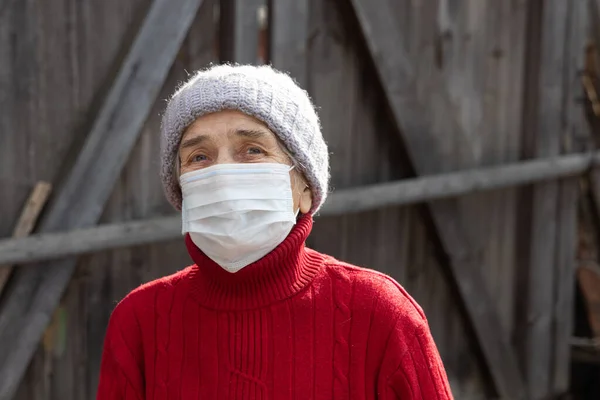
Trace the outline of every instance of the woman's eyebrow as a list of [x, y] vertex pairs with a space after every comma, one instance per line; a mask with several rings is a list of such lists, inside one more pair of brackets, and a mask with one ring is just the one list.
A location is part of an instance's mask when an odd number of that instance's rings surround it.
[[254, 129], [237, 129], [233, 132], [238, 136], [239, 136], [252, 139], [259, 139], [264, 138], [269, 136], [270, 135], [266, 132], [262, 130]]
[[185, 140], [181, 143], [180, 148], [181, 149], [198, 146], [199, 145], [208, 140], [208, 137], [203, 135], [199, 135]]

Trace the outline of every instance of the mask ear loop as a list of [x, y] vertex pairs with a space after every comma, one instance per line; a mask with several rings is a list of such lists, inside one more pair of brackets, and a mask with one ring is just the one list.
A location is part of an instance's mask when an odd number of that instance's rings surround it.
[[[300, 208], [299, 206], [295, 213], [295, 219], [298, 219], [298, 217], [300, 214]], [[288, 170], [288, 172], [290, 172], [296, 168], [296, 166], [294, 163], [293, 166], [292, 164]], [[308, 185], [306, 183], [303, 189], [308, 187]]]

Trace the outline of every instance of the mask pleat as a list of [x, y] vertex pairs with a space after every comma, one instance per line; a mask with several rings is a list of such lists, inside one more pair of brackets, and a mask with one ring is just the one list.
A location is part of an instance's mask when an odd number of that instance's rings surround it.
[[210, 208], [200, 206], [190, 207], [186, 205], [185, 210], [186, 215], [189, 220], [196, 220], [211, 217], [221, 216], [225, 214], [246, 212], [251, 211], [279, 211], [283, 209], [291, 209], [293, 206], [293, 202], [288, 199], [280, 200], [276, 199], [268, 200], [262, 200], [250, 199], [248, 200], [239, 200], [223, 201], [211, 204]]
[[292, 213], [284, 212], [257, 212], [237, 213], [226, 214], [222, 216], [205, 218], [201, 221], [190, 221], [190, 230], [194, 231], [198, 231], [215, 236], [253, 240], [255, 235], [262, 236], [261, 229], [268, 229], [271, 224], [281, 222], [287, 223], [295, 220]]
[[223, 202], [253, 200], [286, 200], [291, 198], [291, 188], [282, 190], [280, 185], [276, 185], [272, 182], [268, 183], [273, 186], [255, 186], [251, 187], [245, 186], [225, 186], [213, 188], [206, 188], [206, 190], [192, 192], [184, 194], [185, 198], [185, 205], [188, 210], [193, 208], [210, 205]]

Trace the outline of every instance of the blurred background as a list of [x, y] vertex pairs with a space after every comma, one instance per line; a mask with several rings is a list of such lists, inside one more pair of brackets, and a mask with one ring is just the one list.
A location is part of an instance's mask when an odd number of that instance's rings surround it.
[[110, 313], [120, 298], [142, 283], [172, 273], [191, 263], [180, 235], [179, 218], [164, 198], [159, 178], [160, 115], [172, 90], [192, 72], [217, 62], [269, 63], [290, 73], [315, 101], [330, 151], [333, 194], [316, 223], [307, 245], [343, 260], [390, 274], [410, 292], [425, 310], [457, 399], [600, 399], [600, 268], [598, 264], [600, 209], [600, 173], [596, 148], [600, 132], [599, 74], [600, 0], [0, 0], [0, 238], [0, 378], [0, 400], [94, 399], [103, 340]]

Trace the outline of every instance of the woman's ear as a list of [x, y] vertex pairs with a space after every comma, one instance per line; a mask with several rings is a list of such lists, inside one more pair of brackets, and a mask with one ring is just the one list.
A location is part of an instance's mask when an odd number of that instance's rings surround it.
[[299, 209], [302, 214], [308, 214], [312, 207], [312, 193], [309, 187], [307, 186], [306, 186], [303, 191], [300, 197], [299, 202]]

